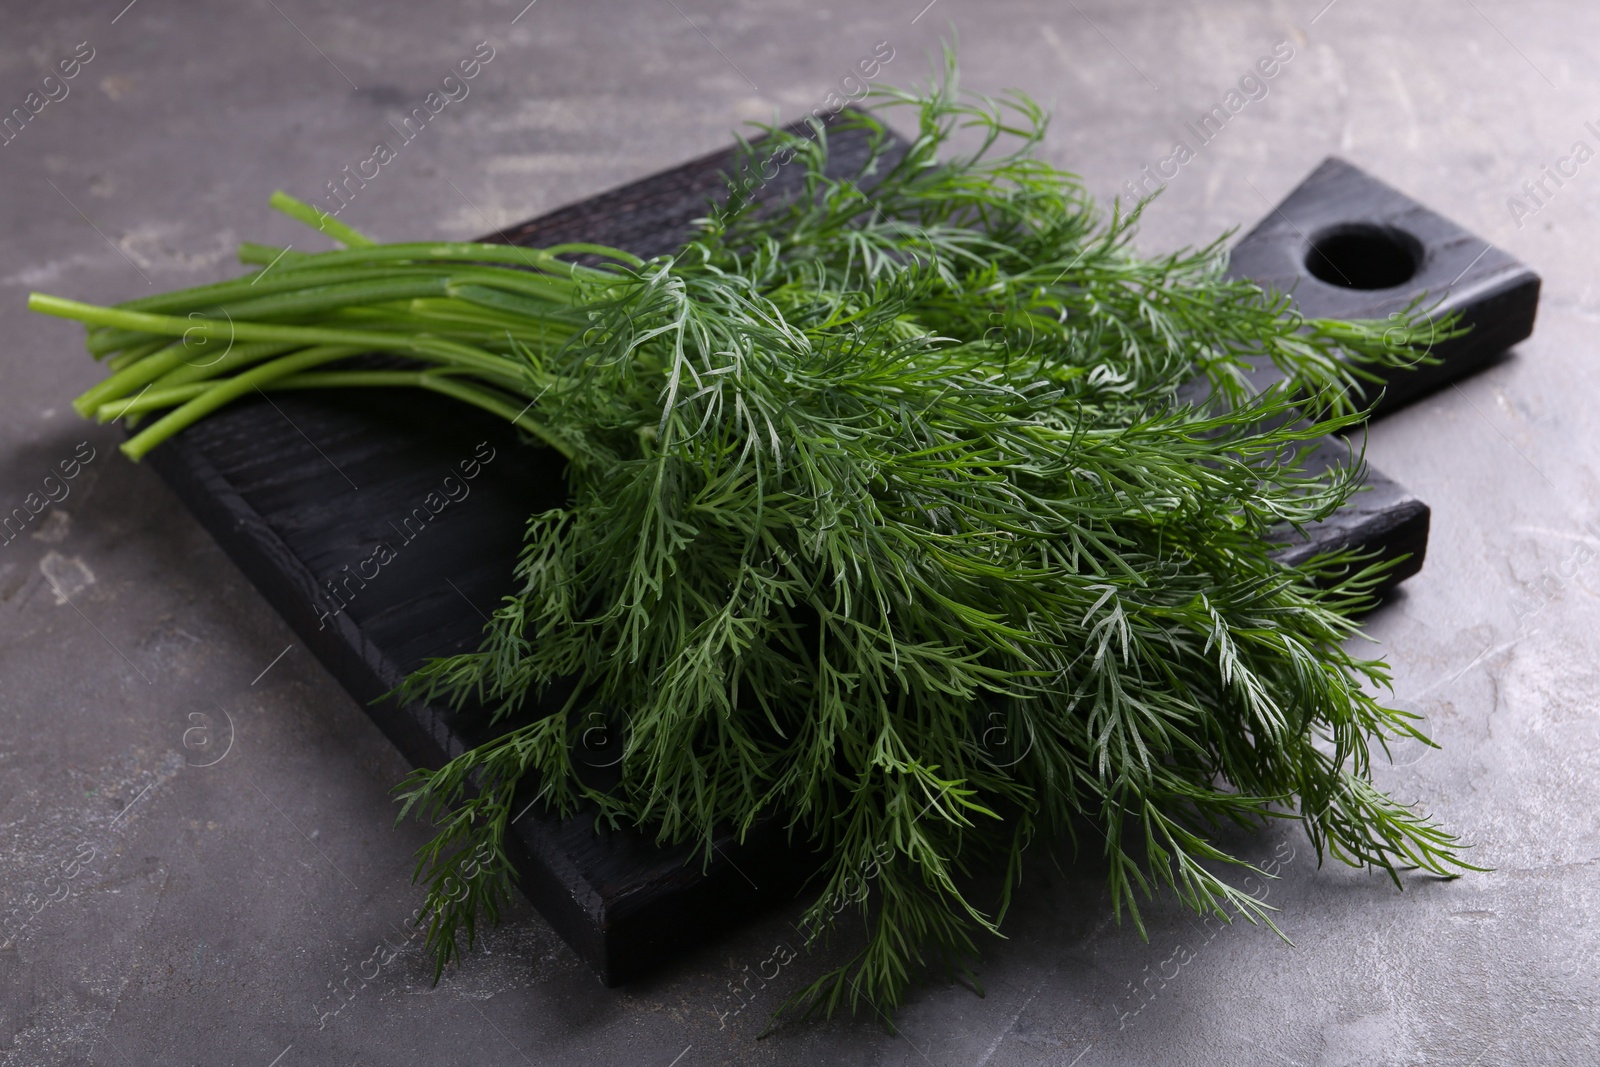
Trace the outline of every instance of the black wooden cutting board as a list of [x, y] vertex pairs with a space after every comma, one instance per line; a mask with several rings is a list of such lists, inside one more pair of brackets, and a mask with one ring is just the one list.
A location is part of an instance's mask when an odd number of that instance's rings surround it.
[[[424, 659], [476, 647], [487, 614], [511, 588], [511, 572], [527, 517], [563, 499], [560, 457], [520, 442], [507, 424], [469, 407], [442, 407], [439, 398], [402, 391], [291, 392], [240, 402], [199, 422], [150, 454], [148, 461], [307, 645], [413, 764], [434, 767], [488, 737], [473, 707], [457, 714], [439, 707], [376, 701]], [[813, 860], [770, 827], [739, 844], [723, 833], [709, 866], [629, 832], [598, 833], [587, 816], [564, 820], [530, 809], [516, 820], [508, 847], [527, 897], [609, 985], [626, 982], [796, 891]], [[534, 245], [586, 240], [621, 247], [646, 257], [675, 249], [720, 190], [734, 155], [730, 148], [504, 231], [488, 239]], [[1330, 547], [1358, 546], [1387, 558], [1409, 553], [1396, 581], [1420, 568], [1427, 537], [1428, 508], [1394, 482], [1373, 471], [1370, 491], [1283, 553], [1290, 560]], [[1337, 303], [1340, 314], [1382, 314], [1399, 290], [1351, 295], [1338, 286], [1302, 288], [1306, 256], [1279, 220], [1296, 227], [1294, 196], [1239, 245], [1235, 268], [1292, 289], [1309, 314], [1329, 313], [1318, 301]], [[1459, 345], [1429, 384], [1434, 386], [1499, 351], [1531, 330], [1531, 308], [1524, 324], [1485, 332], [1488, 346]], [[841, 133], [829, 140], [837, 166], [847, 173], [863, 155], [864, 141]], [[1347, 194], [1334, 213], [1358, 223], [1369, 206]], [[393, 557], [375, 561], [377, 544], [390, 545]], [[1332, 442], [1323, 455], [1344, 457], [1344, 445]], [[592, 755], [597, 764], [607, 759], [600, 737]], [[789, 176], [781, 175], [770, 191], [784, 194]], [[1489, 262], [1505, 277], [1507, 266], [1498, 253]]]

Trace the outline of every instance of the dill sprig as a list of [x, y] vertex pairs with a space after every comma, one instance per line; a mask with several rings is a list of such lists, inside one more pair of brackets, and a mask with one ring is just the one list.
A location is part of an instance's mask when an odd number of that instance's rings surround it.
[[[426, 816], [438, 832], [419, 857], [429, 945], [441, 970], [495, 917], [513, 882], [503, 840], [519, 786], [550, 807], [711, 849], [715, 831], [775, 820], [819, 859], [804, 928], [826, 938], [852, 910], [865, 925], [844, 962], [794, 993], [785, 1009], [891, 1011], [921, 975], [970, 973], [983, 935], [997, 933], [1030, 843], [1083, 847], [1105, 856], [1113, 908], [1143, 929], [1139, 903], [1165, 888], [1198, 912], [1271, 923], [1268, 906], [1224, 877], [1249, 865], [1216, 843], [1219, 826], [1298, 819], [1321, 854], [1389, 873], [1465, 869], [1456, 839], [1370, 783], [1373, 744], [1420, 734], [1410, 714], [1379, 702], [1388, 667], [1346, 649], [1383, 570], [1345, 552], [1286, 567], [1273, 556], [1287, 532], [1330, 515], [1360, 489], [1361, 462], [1307, 467], [1315, 442], [1357, 423], [1356, 386], [1378, 366], [1411, 363], [1432, 328], [1418, 306], [1397, 324], [1303, 319], [1283, 296], [1226, 276], [1222, 242], [1155, 258], [1129, 246], [1142, 205], [1099, 211], [1077, 178], [1039, 158], [1047, 116], [1022, 94], [993, 100], [960, 92], [950, 53], [942, 75], [920, 91], [879, 90], [876, 111], [844, 113], [809, 137], [766, 131], [804, 176], [801, 193], [777, 205], [733, 195], [676, 254], [647, 261], [587, 245], [535, 250], [458, 243], [379, 245], [280, 194], [273, 202], [349, 246], [317, 255], [246, 245], [241, 258], [267, 268], [232, 282], [101, 308], [35, 295], [31, 306], [90, 324], [89, 349], [114, 371], [76, 404], [103, 419], [167, 412], [122, 446], [134, 458], [213, 409], [254, 389], [419, 386], [502, 415], [567, 457], [568, 502], [530, 517], [513, 584], [474, 652], [430, 661], [401, 686], [403, 698], [484, 703], [510, 729], [439, 768], [417, 770], [400, 785], [401, 813]], [[597, 713], [618, 726], [624, 743], [614, 783], [579, 775], [577, 723]], [[848, 127], [871, 147], [857, 174], [829, 177], [829, 133]], [[908, 109], [918, 126], [909, 150], [898, 153], [881, 112]], [[1253, 391], [1246, 372], [1266, 360], [1283, 372], [1277, 385]], [[998, 898], [976, 897], [974, 871], [1005, 872]], [[400, 370], [350, 360], [366, 351], [404, 357]]]

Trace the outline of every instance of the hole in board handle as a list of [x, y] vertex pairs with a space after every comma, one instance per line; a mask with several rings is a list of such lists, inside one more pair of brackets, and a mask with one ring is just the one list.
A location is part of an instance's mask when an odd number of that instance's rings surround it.
[[1422, 247], [1415, 237], [1396, 228], [1364, 223], [1350, 223], [1321, 230], [1312, 240], [1305, 259], [1305, 267], [1316, 279], [1335, 287], [1362, 290], [1394, 288], [1413, 279], [1422, 263]]

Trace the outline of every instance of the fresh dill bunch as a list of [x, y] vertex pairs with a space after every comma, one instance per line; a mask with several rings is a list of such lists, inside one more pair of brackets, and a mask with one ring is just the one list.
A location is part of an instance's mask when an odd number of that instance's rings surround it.
[[[1222, 244], [1149, 258], [1129, 246], [1141, 206], [1098, 211], [1077, 178], [1039, 158], [1047, 116], [1022, 94], [994, 100], [960, 92], [952, 54], [925, 90], [879, 90], [875, 110], [837, 116], [871, 145], [859, 173], [829, 177], [829, 127], [805, 137], [768, 130], [802, 176], [800, 193], [775, 205], [733, 196], [678, 253], [647, 261], [590, 246], [380, 245], [282, 196], [274, 202], [349, 246], [315, 256], [247, 245], [243, 258], [270, 267], [243, 280], [103, 309], [37, 296], [34, 307], [91, 324], [89, 347], [115, 371], [77, 403], [102, 419], [171, 409], [124, 446], [133, 456], [251, 388], [424, 387], [503, 415], [567, 457], [568, 501], [530, 517], [512, 585], [475, 652], [430, 661], [401, 686], [403, 698], [482, 703], [511, 726], [493, 740], [401, 783], [401, 813], [426, 816], [438, 832], [419, 857], [429, 945], [441, 970], [496, 916], [514, 881], [503, 843], [515, 795], [710, 852], [715, 830], [775, 821], [819, 858], [805, 928], [851, 939], [848, 960], [795, 992], [785, 1009], [891, 1011], [923, 975], [970, 973], [983, 935], [997, 933], [1030, 843], [1100, 851], [1118, 917], [1165, 888], [1199, 912], [1269, 922], [1267, 905], [1223, 877], [1229, 867], [1255, 870], [1217, 843], [1218, 827], [1298, 819], [1319, 853], [1388, 872], [1465, 869], [1455, 837], [1371, 785], [1372, 745], [1420, 735], [1410, 715], [1378, 701], [1388, 668], [1346, 650], [1383, 571], [1345, 552], [1286, 567], [1273, 556], [1292, 530], [1330, 515], [1361, 488], [1362, 463], [1307, 466], [1315, 442], [1357, 423], [1356, 387], [1377, 365], [1406, 365], [1435, 330], [1416, 306], [1401, 325], [1303, 319], [1283, 296], [1226, 276]], [[624, 744], [614, 783], [595, 785], [577, 772], [578, 721], [620, 721]], [[185, 360], [194, 337], [240, 341], [214, 366]], [[900, 107], [916, 119], [916, 139], [900, 153], [881, 114]], [[972, 873], [1005, 872], [997, 899], [977, 898]], [[1283, 372], [1277, 385], [1253, 391], [1246, 374], [1265, 361]], [[405, 370], [349, 362], [371, 350], [406, 358]], [[581, 268], [561, 257], [581, 251], [610, 257]], [[854, 912], [866, 933], [846, 935], [837, 916]]]
[[[561, 375], [575, 384], [540, 401], [582, 432], [597, 460], [570, 468], [571, 504], [532, 519], [514, 593], [494, 616], [481, 651], [432, 662], [407, 683], [410, 697], [484, 700], [509, 715], [559, 681], [567, 701], [441, 769], [413, 774], [404, 798], [448, 822], [428, 860], [441, 965], [471, 928], [472, 905], [452, 909], [443, 887], [467, 882], [449, 860], [499, 836], [515, 783], [532, 774], [546, 803], [710, 848], [713, 828], [776, 818], [819, 855], [818, 895], [801, 926], [825, 933], [859, 869], [878, 875], [855, 906], [868, 932], [851, 959], [795, 993], [786, 1007], [892, 1009], [919, 973], [965, 971], [1006, 905], [970, 900], [963, 876], [998, 863], [1014, 886], [1025, 847], [1037, 836], [1060, 842], [1086, 820], [1100, 832], [1117, 914], [1165, 884], [1199, 912], [1266, 919], [1266, 906], [1216, 873], [1240, 862], [1210, 840], [1216, 825], [1298, 817], [1320, 851], [1388, 871], [1461, 867], [1453, 838], [1369, 784], [1370, 743], [1418, 733], [1407, 715], [1372, 698], [1387, 668], [1344, 650], [1379, 572], [1343, 555], [1287, 569], [1272, 558], [1284, 528], [1324, 518], [1359, 489], [1359, 463], [1308, 474], [1306, 447], [1355, 421], [1351, 398], [1363, 367], [1417, 358], [1371, 324], [1302, 320], [1283, 298], [1226, 276], [1219, 246], [1148, 260], [1127, 247], [1138, 213], [1099, 215], [1076, 179], [1036, 157], [1046, 118], [1025, 96], [996, 103], [959, 94], [952, 66], [928, 93], [888, 92], [878, 102], [916, 111], [918, 140], [896, 160], [880, 117], [849, 114], [874, 147], [859, 175], [828, 178], [826, 129], [784, 145], [804, 172], [804, 193], [778, 209], [734, 201], [670, 262], [648, 264], [613, 301], [592, 306], [591, 343], [561, 352]], [[573, 771], [571, 722], [596, 709], [627, 714], [620, 785], [591, 789]], [[1265, 358], [1287, 374], [1280, 386], [1252, 396], [1243, 373]], [[958, 126], [977, 126], [983, 143], [967, 156], [940, 156]], [[1184, 403], [1179, 390], [1198, 375], [1211, 385], [1209, 404]], [[998, 754], [983, 739], [997, 722], [1013, 744]]]

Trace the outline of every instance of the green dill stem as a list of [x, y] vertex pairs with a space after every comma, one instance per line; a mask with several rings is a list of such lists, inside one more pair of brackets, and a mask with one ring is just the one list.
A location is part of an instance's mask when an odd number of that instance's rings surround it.
[[[416, 267], [401, 264], [367, 269], [344, 267], [325, 269], [309, 269], [294, 273], [274, 271], [264, 274], [258, 273], [231, 280], [137, 298], [111, 305], [117, 309], [161, 313], [181, 310], [186, 312], [208, 307], [220, 307], [233, 298], [253, 298], [281, 292], [347, 281], [372, 280], [411, 276], [422, 272]], [[448, 264], [437, 268], [441, 275], [452, 268]], [[91, 331], [91, 338], [97, 338], [100, 331]]]
[[300, 318], [349, 306], [445, 295], [449, 280], [443, 276], [420, 276], [403, 274], [397, 277], [375, 280], [359, 280], [329, 284], [285, 292], [268, 294], [224, 305], [227, 316], [235, 319], [260, 321], [289, 316]]
[[[338, 285], [392, 281], [409, 279], [420, 283], [431, 278], [445, 284], [476, 283], [517, 292], [563, 309], [571, 306], [577, 285], [570, 280], [502, 266], [431, 262], [387, 264], [370, 267], [348, 266], [329, 268], [317, 267], [295, 272], [278, 272], [135, 299], [113, 305], [116, 309], [155, 313], [220, 311], [224, 308], [237, 317], [250, 317], [246, 305], [228, 303], [233, 300], [253, 301], [273, 295], [302, 292], [310, 296]], [[140, 332], [99, 328], [91, 330], [86, 347], [97, 356], [137, 338]]]
[[179, 405], [204, 393], [215, 386], [206, 382], [195, 382], [159, 388], [144, 389], [132, 396], [101, 403], [92, 412], [98, 422], [104, 423], [128, 416], [134, 416]]
[[307, 348], [293, 355], [279, 358], [216, 384], [160, 419], [121, 445], [121, 451], [131, 459], [138, 460], [153, 447], [212, 411], [274, 379], [321, 364], [358, 354], [362, 348], [346, 345], [326, 345]]
[[240, 242], [237, 257], [241, 264], [266, 266], [274, 263], [306, 258], [312, 254], [295, 250], [290, 247], [281, 248], [254, 242]]
[[[153, 349], [148, 349], [140, 347], [116, 353], [105, 361], [108, 370], [116, 372], [138, 361], [159, 348]], [[166, 347], [171, 341], [167, 338], [161, 338], [161, 343], [159, 347]]]
[[456, 380], [438, 375], [423, 375], [418, 383], [423, 387], [474, 405], [498, 415], [532, 434], [571, 461], [576, 459], [576, 452], [542, 423], [531, 418], [527, 413], [529, 405], [523, 407], [520, 412], [515, 406], [485, 391]]
[[[288, 353], [301, 346], [286, 342], [268, 343], [256, 343], [236, 344], [225, 350], [223, 354], [205, 361], [189, 360], [163, 374], [152, 383], [152, 392], [192, 383], [204, 382], [247, 365]], [[130, 390], [122, 390], [119, 395], [125, 397]]]
[[541, 341], [564, 340], [577, 331], [577, 325], [571, 318], [561, 315], [531, 315], [454, 297], [442, 298], [418, 298], [409, 302], [405, 311], [416, 319], [431, 322], [446, 322], [473, 330], [486, 345], [490, 338], [508, 331], [525, 336], [534, 334]]
[[476, 370], [516, 388], [529, 373], [482, 349], [437, 338], [385, 332], [238, 322], [203, 318], [191, 319], [118, 310], [35, 293], [29, 296], [29, 309], [63, 318], [175, 336], [197, 333], [210, 340], [277, 341], [316, 345], [351, 345], [363, 349], [430, 357]]
[[171, 343], [168, 337], [155, 337], [123, 349], [105, 361], [108, 369], [113, 373], [158, 351]]
[[292, 218], [302, 222], [346, 246], [357, 247], [374, 245], [374, 241], [325, 212], [301, 201], [278, 189], [269, 197], [269, 205]]
[[[558, 276], [602, 280], [614, 278], [613, 272], [566, 263], [558, 258], [559, 254], [580, 249], [599, 251], [597, 246], [553, 246], [548, 249], [536, 249], [510, 245], [456, 242], [421, 243], [421, 242], [346, 249], [302, 257], [285, 257], [274, 270], [298, 271], [315, 262], [317, 269], [378, 264], [390, 264], [417, 261], [424, 262], [493, 263], [507, 266], [528, 268]], [[625, 262], [639, 263], [638, 258], [616, 250], [604, 251]]]
[[147, 346], [149, 342], [149, 334], [143, 331], [114, 328], [103, 328], [91, 331], [85, 342], [85, 349], [98, 360], [110, 353]]
[[152, 354], [128, 364], [86, 390], [72, 401], [75, 410], [86, 417], [103, 402], [123, 396], [156, 380], [184, 362], [190, 351], [183, 342], [170, 342]]
[[[266, 390], [386, 387], [409, 387], [426, 389], [482, 408], [532, 434], [570, 460], [575, 459], [575, 452], [545, 425], [529, 416], [527, 406], [520, 409], [487, 391], [450, 378], [448, 371], [380, 371], [361, 370], [306, 373], [289, 373], [282, 377], [266, 377], [251, 384]], [[94, 414], [102, 422], [183, 404], [219, 388], [209, 382], [194, 382], [145, 391], [131, 398], [103, 403]], [[152, 441], [140, 449], [137, 458], [148, 452], [158, 441]], [[163, 440], [183, 427], [175, 425], [162, 435]], [[234, 396], [227, 396], [217, 403], [225, 403]]]

